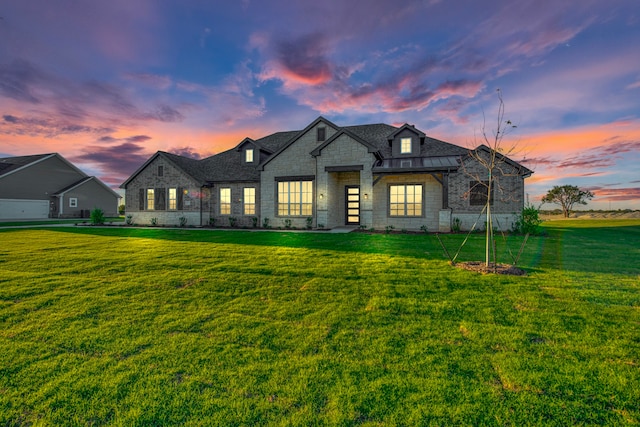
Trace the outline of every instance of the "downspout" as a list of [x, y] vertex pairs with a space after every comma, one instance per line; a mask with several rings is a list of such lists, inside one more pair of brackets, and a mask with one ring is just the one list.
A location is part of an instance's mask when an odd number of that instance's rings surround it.
[[59, 209], [58, 218], [62, 217], [63, 213], [64, 203], [63, 204], [64, 197], [64, 193], [62, 193], [59, 197]]

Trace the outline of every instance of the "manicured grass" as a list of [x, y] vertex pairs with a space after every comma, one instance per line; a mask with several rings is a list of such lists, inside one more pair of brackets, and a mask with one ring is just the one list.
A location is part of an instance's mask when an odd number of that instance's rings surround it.
[[[0, 231], [0, 425], [458, 425], [632, 425], [640, 423], [640, 222], [545, 223], [548, 236], [530, 238], [520, 264], [529, 270], [526, 277], [482, 275], [449, 267], [435, 236], [254, 232], [80, 227]], [[482, 259], [482, 235], [473, 235], [459, 257], [463, 260]], [[464, 235], [443, 235], [443, 242], [454, 252]], [[517, 253], [520, 238], [509, 237], [506, 243]], [[498, 240], [501, 256], [506, 257], [502, 238]]]

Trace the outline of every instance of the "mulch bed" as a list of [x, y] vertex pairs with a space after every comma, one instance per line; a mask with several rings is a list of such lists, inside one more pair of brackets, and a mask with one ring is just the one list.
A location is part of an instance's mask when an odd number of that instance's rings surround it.
[[462, 262], [454, 264], [455, 267], [477, 272], [485, 274], [500, 274], [509, 275], [522, 276], [526, 275], [526, 271], [514, 266], [507, 264], [499, 264], [495, 265], [491, 262], [488, 267], [485, 262], [475, 261], [469, 262]]

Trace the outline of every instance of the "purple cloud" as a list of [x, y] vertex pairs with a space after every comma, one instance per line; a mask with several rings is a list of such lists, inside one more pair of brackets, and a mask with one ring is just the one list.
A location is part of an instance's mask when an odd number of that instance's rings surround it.
[[186, 147], [173, 148], [169, 149], [168, 152], [185, 157], [194, 159], [198, 160], [203, 158], [203, 156], [199, 153], [192, 147], [184, 146]]
[[32, 104], [40, 103], [40, 99], [34, 93], [33, 86], [46, 79], [43, 73], [27, 61], [17, 59], [8, 64], [0, 64], [0, 96]]
[[609, 201], [618, 202], [637, 201], [640, 197], [640, 187], [615, 188], [611, 188], [604, 186], [593, 186], [586, 189], [597, 195], [598, 201]]
[[120, 144], [109, 146], [87, 146], [82, 149], [83, 153], [70, 159], [71, 161], [80, 162], [91, 162], [100, 165], [101, 169], [109, 171], [113, 174], [118, 175], [121, 183], [146, 161], [150, 155], [144, 146], [134, 142], [124, 142]]
[[[40, 123], [29, 131], [23, 130], [17, 131], [33, 135], [45, 128], [52, 127], [51, 123], [83, 122], [89, 120], [107, 122], [110, 126], [148, 121], [171, 122], [181, 122], [186, 118], [178, 109], [163, 102], [151, 107], [146, 107], [132, 99], [123, 86], [94, 80], [79, 83], [70, 80], [59, 78], [42, 70], [33, 63], [23, 60], [16, 60], [8, 64], [0, 65], [0, 97], [10, 98], [23, 103], [45, 105], [38, 112], [38, 116], [31, 119], [34, 124]], [[69, 128], [52, 134], [80, 132], [82, 128], [75, 129]], [[44, 131], [44, 135], [52, 135], [50, 131]]]
[[3, 116], [3, 120], [0, 124], [0, 134], [15, 135], [41, 136], [48, 138], [54, 138], [62, 135], [88, 133], [89, 134], [99, 134], [113, 132], [113, 129], [108, 127], [97, 127], [74, 123], [64, 120], [56, 120], [55, 118], [19, 117], [7, 114]]
[[276, 43], [276, 60], [281, 68], [281, 71], [286, 74], [288, 78], [307, 84], [317, 84], [324, 83], [330, 80], [332, 76], [332, 66], [325, 56], [327, 51], [326, 41], [324, 36], [320, 33], [315, 33], [300, 37], [294, 40], [281, 40]]

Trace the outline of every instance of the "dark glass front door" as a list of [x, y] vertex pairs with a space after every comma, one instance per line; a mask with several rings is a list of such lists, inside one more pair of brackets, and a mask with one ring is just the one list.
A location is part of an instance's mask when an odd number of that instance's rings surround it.
[[360, 186], [345, 186], [345, 223], [348, 225], [360, 225]]

